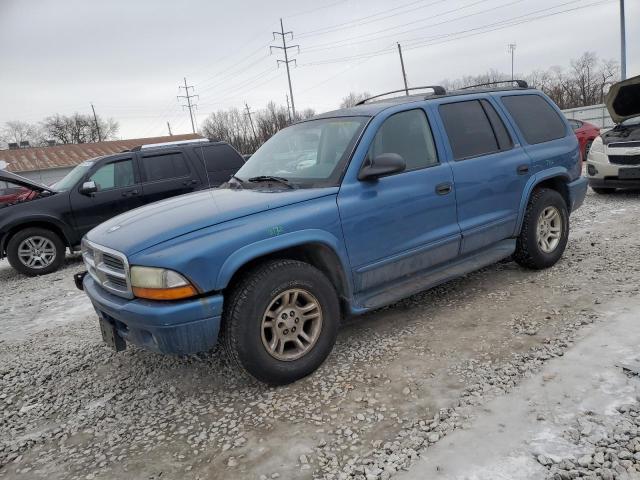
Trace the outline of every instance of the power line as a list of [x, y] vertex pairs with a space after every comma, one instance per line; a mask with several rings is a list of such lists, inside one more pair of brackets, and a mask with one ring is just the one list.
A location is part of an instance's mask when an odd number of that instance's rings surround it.
[[299, 45], [293, 45], [287, 46], [286, 41], [287, 35], [290, 35], [293, 40], [293, 32], [291, 31], [285, 32], [282, 19], [280, 19], [281, 31], [279, 32], [273, 32], [273, 39], [275, 40], [278, 35], [282, 41], [282, 46], [278, 46], [270, 45], [270, 50], [277, 49], [282, 50], [285, 58], [284, 60], [278, 59], [276, 64], [284, 63], [286, 67], [291, 103], [291, 107], [294, 120], [296, 116], [294, 99], [293, 95], [289, 64], [292, 63], [296, 64], [296, 60], [294, 59], [289, 60], [288, 55], [288, 50], [296, 47], [299, 53]]
[[200, 97], [197, 95], [189, 94], [189, 89], [191, 88], [193, 92], [193, 86], [187, 85], [186, 76], [184, 79], [184, 87], [179, 85], [179, 89], [185, 88], [185, 95], [177, 95], [178, 100], [185, 98], [187, 102], [187, 105], [181, 105], [188, 108], [192, 126], [192, 130], [195, 135], [196, 132], [194, 117], [193, 110], [198, 108], [196, 104], [192, 104], [191, 99]]

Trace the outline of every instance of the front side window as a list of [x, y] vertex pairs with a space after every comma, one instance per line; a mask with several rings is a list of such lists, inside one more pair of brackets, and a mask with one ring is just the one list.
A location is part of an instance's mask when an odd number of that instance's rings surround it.
[[170, 154], [147, 156], [142, 158], [142, 166], [145, 172], [146, 180], [151, 182], [156, 181], [183, 177], [188, 176], [190, 172], [182, 153], [168, 153]]
[[339, 117], [334, 118], [311, 120], [291, 126], [280, 131], [259, 148], [235, 175], [244, 181], [264, 176], [276, 176], [286, 179], [291, 186], [305, 187], [338, 185], [350, 153], [369, 117]]
[[566, 135], [566, 129], [565, 124], [558, 114], [545, 99], [538, 95], [525, 94], [527, 95], [515, 95], [502, 97], [502, 101], [505, 106], [513, 118], [528, 144], [536, 144], [562, 138]]
[[135, 181], [134, 177], [133, 160], [130, 159], [109, 163], [99, 168], [95, 173], [91, 175], [90, 180], [95, 182], [98, 191], [126, 187], [134, 185]]
[[498, 140], [487, 115], [479, 100], [473, 100], [440, 105], [439, 112], [445, 127], [454, 158], [458, 160], [496, 152], [500, 150]]
[[394, 114], [384, 122], [376, 134], [369, 150], [369, 158], [374, 158], [385, 153], [394, 153], [399, 155], [406, 161], [406, 170], [413, 170], [430, 166], [438, 163], [434, 141], [424, 111], [417, 109]]

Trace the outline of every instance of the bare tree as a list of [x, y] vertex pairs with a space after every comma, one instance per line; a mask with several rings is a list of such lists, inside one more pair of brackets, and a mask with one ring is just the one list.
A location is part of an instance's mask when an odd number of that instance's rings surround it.
[[361, 101], [371, 96], [369, 92], [364, 92], [360, 93], [354, 92], [350, 92], [347, 96], [343, 97], [343, 98], [340, 104], [340, 108], [349, 108], [354, 106]]
[[[93, 116], [75, 113], [74, 115], [68, 116], [57, 114], [48, 117], [40, 124], [46, 138], [50, 139], [62, 144], [74, 144], [93, 143], [99, 141], [98, 130]], [[119, 129], [118, 122], [112, 119], [104, 120], [98, 116], [98, 125], [100, 129], [100, 137], [103, 141], [115, 138]]]
[[5, 144], [14, 143], [20, 144], [22, 142], [28, 141], [32, 146], [40, 144], [40, 133], [37, 125], [31, 124], [27, 122], [19, 121], [7, 121], [0, 130], [0, 142]]
[[[205, 136], [212, 139], [227, 142], [243, 153], [253, 153], [263, 143], [280, 130], [289, 125], [289, 116], [286, 106], [277, 105], [273, 102], [269, 102], [266, 108], [253, 113], [253, 127], [245, 113], [236, 108], [211, 113], [201, 124], [201, 133]], [[309, 118], [315, 115], [314, 109], [307, 109], [297, 112], [296, 120], [301, 120]]]

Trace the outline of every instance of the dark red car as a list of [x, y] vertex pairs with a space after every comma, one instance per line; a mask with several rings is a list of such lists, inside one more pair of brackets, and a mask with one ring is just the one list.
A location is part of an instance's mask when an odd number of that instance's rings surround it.
[[0, 207], [6, 205], [18, 202], [29, 198], [33, 191], [29, 189], [19, 185], [14, 184], [4, 181], [0, 181]]
[[586, 160], [589, 150], [594, 139], [600, 135], [600, 128], [597, 126], [590, 123], [579, 120], [572, 119], [568, 119], [571, 126], [579, 141], [580, 149], [582, 156], [582, 161]]

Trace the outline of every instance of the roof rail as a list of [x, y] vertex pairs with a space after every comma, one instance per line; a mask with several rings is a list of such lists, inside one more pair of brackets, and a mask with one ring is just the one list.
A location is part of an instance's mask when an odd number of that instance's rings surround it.
[[371, 100], [384, 96], [395, 93], [407, 92], [409, 91], [427, 89], [432, 89], [435, 95], [446, 95], [446, 90], [441, 86], [422, 86], [420, 87], [412, 87], [412, 88], [396, 90], [383, 93], [375, 96], [369, 97], [360, 101], [355, 105], [362, 105]]
[[158, 143], [150, 144], [146, 144], [138, 146], [131, 148], [131, 151], [138, 151], [153, 148], [164, 147], [168, 147], [187, 144], [200, 143], [207, 143], [211, 141], [210, 139], [206, 138], [201, 138], [199, 139], [195, 139], [176, 141]]
[[523, 80], [504, 80], [502, 81], [496, 81], [483, 83], [467, 86], [460, 88], [460, 90], [470, 89], [477, 87], [494, 85], [506, 83], [514, 83], [520, 88], [528, 88], [527, 82]]

